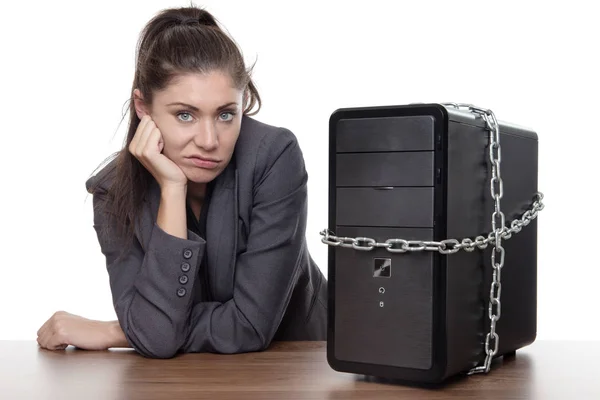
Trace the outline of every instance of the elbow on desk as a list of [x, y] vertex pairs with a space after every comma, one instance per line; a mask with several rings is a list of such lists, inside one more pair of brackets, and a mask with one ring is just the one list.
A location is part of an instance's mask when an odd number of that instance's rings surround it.
[[158, 359], [169, 359], [174, 357], [179, 351], [174, 347], [169, 347], [163, 346], [165, 347], [157, 347], [153, 349], [146, 349], [143, 351], [139, 348], [135, 350], [143, 356], [147, 358]]
[[[123, 333], [134, 350], [146, 358], [167, 359], [172, 358], [176, 355], [181, 347], [182, 340], [171, 325], [163, 324], [163, 326], [150, 325], [146, 326], [137, 325], [129, 316], [127, 326]], [[157, 321], [150, 321], [151, 324]]]
[[124, 332], [127, 339], [136, 352], [147, 358], [162, 359], [166, 359], [173, 358], [177, 353], [179, 349], [178, 343], [173, 335], [161, 333], [159, 338], [155, 338], [156, 334], [149, 336], [136, 331], [131, 328]]

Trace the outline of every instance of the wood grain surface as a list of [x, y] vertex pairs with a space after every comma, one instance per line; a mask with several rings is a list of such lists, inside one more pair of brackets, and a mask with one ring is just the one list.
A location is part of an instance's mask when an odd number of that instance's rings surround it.
[[600, 342], [554, 342], [538, 341], [516, 353], [515, 357], [495, 360], [489, 375], [462, 376], [451, 380], [442, 386], [427, 387], [411, 386], [366, 376], [335, 372], [326, 362], [326, 342], [276, 342], [265, 352], [227, 355], [205, 353], [183, 354], [168, 360], [146, 359], [129, 349], [115, 349], [100, 352], [86, 351], [71, 348], [54, 352], [40, 349], [35, 341], [0, 341], [0, 399], [8, 399], [193, 399], [264, 399], [268, 400], [321, 399], [549, 399], [586, 400], [600, 399], [600, 375], [595, 364], [600, 354]]

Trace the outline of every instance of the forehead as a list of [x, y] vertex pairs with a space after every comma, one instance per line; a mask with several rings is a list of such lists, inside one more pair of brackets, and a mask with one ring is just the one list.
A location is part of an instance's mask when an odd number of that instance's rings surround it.
[[217, 71], [206, 74], [196, 73], [182, 74], [175, 77], [165, 89], [156, 94], [155, 98], [156, 102], [163, 104], [167, 104], [171, 102], [182, 102], [202, 108], [218, 107], [227, 102], [236, 101], [237, 97], [241, 92], [233, 84], [231, 77], [227, 74]]

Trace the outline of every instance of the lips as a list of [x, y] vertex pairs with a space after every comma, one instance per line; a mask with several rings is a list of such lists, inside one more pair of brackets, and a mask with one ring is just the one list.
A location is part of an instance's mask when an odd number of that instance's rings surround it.
[[218, 161], [215, 161], [210, 159], [206, 159], [198, 157], [188, 157], [189, 160], [196, 166], [200, 168], [215, 169], [218, 165]]
[[199, 155], [193, 155], [188, 158], [195, 158], [204, 161], [219, 162], [219, 160], [214, 158], [207, 157], [203, 157]]

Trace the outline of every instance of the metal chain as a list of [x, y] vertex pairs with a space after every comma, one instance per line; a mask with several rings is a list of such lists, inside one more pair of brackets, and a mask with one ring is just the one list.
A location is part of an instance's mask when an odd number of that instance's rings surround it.
[[[408, 240], [393, 238], [381, 243], [372, 238], [366, 237], [339, 237], [334, 235], [332, 231], [326, 229], [320, 232], [322, 242], [329, 245], [343, 247], [363, 251], [369, 251], [375, 248], [383, 248], [392, 253], [400, 253], [420, 251], [437, 251], [442, 254], [453, 254], [463, 249], [468, 252], [472, 252], [476, 248], [483, 249], [487, 248], [489, 243], [495, 239], [495, 232], [490, 232], [487, 237], [481, 236], [477, 236], [474, 240], [469, 238], [465, 238], [460, 242], [455, 239], [447, 239], [439, 242], [433, 241]], [[537, 217], [538, 212], [544, 208], [543, 200], [543, 194], [539, 192], [535, 195], [539, 199], [534, 201], [531, 209], [526, 211], [521, 217], [516, 219], [511, 222], [511, 228], [504, 227], [502, 234], [503, 239], [510, 239], [513, 233], [518, 233], [534, 219]]]
[[[473, 240], [465, 237], [461, 242], [455, 239], [446, 239], [439, 242], [433, 241], [406, 240], [396, 238], [388, 239], [383, 243], [379, 243], [375, 239], [366, 237], [337, 237], [330, 230], [326, 229], [320, 232], [322, 242], [328, 245], [349, 248], [362, 251], [369, 251], [375, 248], [384, 248], [391, 253], [400, 253], [420, 251], [437, 251], [442, 254], [453, 254], [462, 249], [469, 252], [473, 251], [476, 246], [480, 249], [485, 249], [492, 242], [491, 262], [494, 270], [492, 280], [488, 309], [488, 314], [490, 321], [490, 332], [486, 335], [485, 346], [486, 357], [483, 364], [471, 369], [467, 374], [488, 373], [490, 369], [492, 359], [498, 353], [499, 337], [496, 331], [496, 325], [501, 315], [501, 271], [504, 265], [505, 251], [501, 243], [501, 239], [510, 239], [513, 233], [517, 233], [531, 222], [544, 207], [542, 193], [538, 191], [531, 207], [521, 217], [512, 221], [509, 229], [505, 225], [505, 216], [500, 207], [500, 200], [503, 196], [503, 182], [500, 171], [501, 154], [499, 126], [494, 113], [490, 110], [463, 103], [441, 103], [456, 108], [465, 108], [483, 118], [489, 131], [489, 155], [492, 171], [490, 186], [491, 195], [494, 200], [494, 211], [492, 215], [492, 230], [487, 237], [478, 236]], [[496, 262], [497, 253], [500, 261]]]

